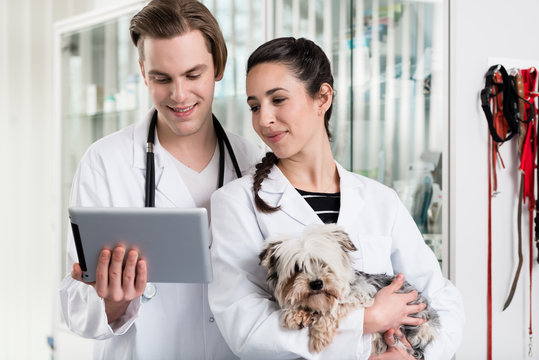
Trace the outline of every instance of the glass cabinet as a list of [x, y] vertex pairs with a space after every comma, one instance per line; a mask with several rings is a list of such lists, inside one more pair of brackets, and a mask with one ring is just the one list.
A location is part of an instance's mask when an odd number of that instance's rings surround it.
[[264, 41], [281, 36], [305, 37], [313, 40], [323, 48], [332, 63], [336, 94], [331, 124], [334, 139], [332, 143], [334, 155], [341, 164], [350, 170], [378, 180], [395, 189], [415, 220], [426, 241], [435, 253], [445, 274], [448, 274], [448, 235], [443, 229], [444, 192], [442, 184], [447, 133], [447, 116], [444, 111], [447, 95], [447, 71], [444, 66], [448, 48], [444, 26], [447, 22], [446, 1], [374, 0], [251, 0], [247, 2], [236, 0], [203, 0], [221, 25], [230, 54], [224, 78], [217, 86], [214, 111], [228, 128], [262, 144], [252, 129], [245, 93], [245, 66], [249, 54]]
[[[56, 40], [59, 45], [58, 53], [60, 87], [57, 91], [60, 100], [59, 109], [61, 121], [61, 137], [62, 157], [61, 161], [62, 195], [62, 223], [64, 227], [62, 234], [67, 235], [67, 209], [73, 177], [81, 157], [89, 146], [98, 139], [140, 119], [150, 106], [147, 93], [139, 68], [137, 49], [132, 45], [129, 34], [129, 23], [133, 14], [144, 5], [140, 4], [121, 8], [117, 12], [97, 14], [91, 14], [69, 20], [56, 26]], [[65, 262], [65, 238], [62, 242], [62, 258]], [[61, 268], [66, 272], [65, 265]]]
[[[447, 214], [442, 214], [446, 201], [443, 187], [447, 118], [445, 113], [447, 89], [445, 62], [447, 46], [443, 24], [447, 23], [446, 1], [368, 0], [202, 0], [218, 20], [226, 40], [229, 54], [224, 77], [215, 88], [214, 112], [226, 128], [264, 146], [253, 131], [245, 94], [245, 66], [249, 54], [264, 41], [280, 36], [308, 37], [318, 43], [324, 50], [332, 63], [336, 94], [331, 125], [334, 138], [332, 144], [335, 158], [349, 170], [371, 177], [395, 189], [410, 212], [447, 275], [447, 236], [442, 225]], [[91, 143], [103, 136], [140, 119], [151, 105], [139, 70], [137, 49], [130, 43], [129, 22], [133, 14], [143, 6], [144, 2], [137, 1], [116, 12], [103, 13], [70, 20], [56, 27], [60, 67], [59, 105], [62, 131], [62, 169], [63, 219], [67, 219], [67, 204], [73, 175], [80, 158]]]

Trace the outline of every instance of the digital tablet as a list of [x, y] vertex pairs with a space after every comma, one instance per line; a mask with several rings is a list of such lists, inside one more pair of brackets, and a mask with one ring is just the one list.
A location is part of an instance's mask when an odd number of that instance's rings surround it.
[[174, 283], [204, 283], [212, 281], [208, 219], [206, 208], [91, 208], [69, 207], [69, 215], [79, 263], [83, 272], [83, 281], [94, 282], [99, 253], [105, 248], [113, 249], [117, 244], [123, 244], [127, 251], [133, 247], [138, 250], [141, 258], [146, 260], [148, 275], [147, 282]]

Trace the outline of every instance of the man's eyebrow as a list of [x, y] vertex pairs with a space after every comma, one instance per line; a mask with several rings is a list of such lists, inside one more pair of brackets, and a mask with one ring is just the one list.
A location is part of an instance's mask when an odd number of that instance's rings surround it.
[[149, 72], [148, 70], [148, 75], [159, 76], [166, 76], [168, 77], [169, 75], [163, 72], [156, 70], [150, 70]]
[[[287, 89], [278, 87], [277, 88], [273, 88], [266, 91], [265, 94], [267, 96], [269, 96], [278, 91], [281, 90], [288, 92], [290, 92]], [[256, 97], [252, 96], [248, 96], [247, 99], [247, 101], [254, 100], [256, 100]]]
[[[206, 69], [207, 67], [207, 65], [203, 64], [199, 64], [197, 65], [196, 65], [186, 71], [185, 74], [188, 74], [193, 72], [202, 71]], [[159, 76], [165, 76], [170, 77], [170, 75], [161, 71], [157, 70], [149, 70], [148, 73], [148, 75]]]
[[198, 64], [186, 71], [185, 73], [191, 73], [193, 72], [205, 70], [207, 67], [207, 65], [205, 64]]

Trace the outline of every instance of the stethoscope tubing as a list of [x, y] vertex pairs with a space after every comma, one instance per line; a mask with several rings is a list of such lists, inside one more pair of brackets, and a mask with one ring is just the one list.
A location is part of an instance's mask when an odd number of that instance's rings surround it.
[[[145, 188], [145, 207], [155, 207], [155, 158], [154, 153], [155, 135], [155, 131], [157, 123], [158, 112], [155, 110], [151, 119], [147, 138], [146, 149], [146, 165]], [[225, 153], [224, 148], [226, 147], [230, 157], [237, 177], [241, 177], [241, 171], [232, 147], [225, 131], [213, 113], [212, 118], [214, 127], [218, 141], [219, 151], [220, 151], [219, 168], [218, 188], [222, 187], [224, 183]]]

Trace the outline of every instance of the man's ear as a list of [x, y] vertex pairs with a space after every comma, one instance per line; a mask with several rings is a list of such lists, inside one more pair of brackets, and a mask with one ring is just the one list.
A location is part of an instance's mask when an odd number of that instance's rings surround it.
[[216, 82], [222, 80], [223, 76], [224, 76], [225, 66], [223, 66], [223, 68], [220, 74], [216, 74], [215, 79]]
[[324, 114], [328, 110], [332, 103], [333, 97], [333, 88], [327, 83], [323, 83], [320, 88], [319, 92], [318, 93], [318, 110], [320, 114]]
[[140, 58], [139, 59], [138, 61], [140, 69], [142, 76], [143, 76], [145, 85], [148, 86], [148, 85], [145, 73], [143, 64]]

